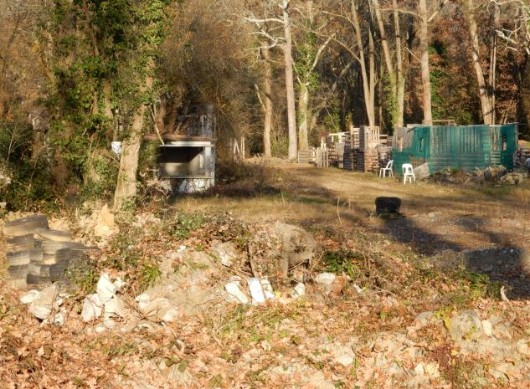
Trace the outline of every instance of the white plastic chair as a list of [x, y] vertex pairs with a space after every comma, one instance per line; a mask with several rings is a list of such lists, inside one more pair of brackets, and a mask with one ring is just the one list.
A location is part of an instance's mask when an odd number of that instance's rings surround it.
[[393, 177], [393, 169], [392, 171], [393, 163], [395, 161], [391, 160], [387, 163], [386, 167], [380, 168], [379, 175], [379, 177], [386, 177], [386, 173], [388, 172], [389, 177]]
[[403, 183], [404, 185], [407, 181], [408, 180], [411, 184], [414, 180], [415, 183], [415, 176], [412, 164], [408, 163], [406, 163], [402, 165], [403, 179]]

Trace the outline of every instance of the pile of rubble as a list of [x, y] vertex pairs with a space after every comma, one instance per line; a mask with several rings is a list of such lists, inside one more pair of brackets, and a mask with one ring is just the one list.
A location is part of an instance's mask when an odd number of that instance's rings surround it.
[[488, 167], [485, 169], [475, 169], [471, 171], [466, 171], [447, 168], [433, 174], [428, 178], [437, 183], [458, 185], [475, 184], [491, 183], [507, 185], [516, 185], [522, 183], [526, 175], [518, 171], [508, 172], [507, 169], [502, 166], [497, 166], [495, 167]]
[[84, 258], [86, 247], [82, 244], [73, 241], [71, 233], [67, 231], [51, 230], [49, 226], [47, 217], [43, 215], [34, 215], [27, 217], [21, 218], [5, 223], [3, 227], [3, 232], [6, 238], [6, 255], [8, 279], [8, 284], [15, 288], [24, 289], [30, 284], [45, 284], [57, 281], [61, 279], [71, 260]]

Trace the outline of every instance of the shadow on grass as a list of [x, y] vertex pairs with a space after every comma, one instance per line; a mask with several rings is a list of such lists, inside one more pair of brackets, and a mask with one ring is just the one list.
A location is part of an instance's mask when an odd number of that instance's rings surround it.
[[[513, 244], [513, 231], [495, 230], [487, 227], [491, 220], [467, 213], [452, 221], [461, 230], [480, 235], [487, 245], [484, 249], [470, 249], [439, 234], [428, 231], [412, 218], [406, 216], [383, 221], [383, 223], [367, 223], [367, 217], [373, 217], [375, 209], [375, 195], [372, 209], [354, 202], [341, 203], [340, 198], [346, 195], [317, 184], [319, 177], [330, 173], [323, 169], [313, 169], [305, 179], [297, 177], [296, 173], [290, 174], [288, 180], [284, 171], [270, 166], [259, 164], [237, 164], [231, 163], [219, 170], [218, 185], [207, 192], [196, 196], [203, 197], [220, 197], [248, 199], [258, 197], [275, 197], [282, 196], [288, 203], [298, 202], [311, 206], [327, 206], [318, 220], [300, 215], [296, 222], [310, 230], [314, 230], [324, 223], [331, 233], [337, 232], [341, 228], [333, 228], [333, 218], [337, 224], [342, 221], [353, 227], [360, 224], [367, 232], [383, 233], [408, 246], [417, 254], [437, 258], [437, 264], [443, 268], [445, 262], [450, 266], [462, 266], [470, 272], [486, 275], [492, 280], [508, 287], [507, 296], [512, 299], [530, 299], [530, 286], [527, 280], [530, 276], [530, 260], [526, 251], [517, 244]], [[406, 210], [418, 210], [421, 216], [426, 210], [435, 209], [441, 212], [457, 205], [464, 209], [477, 206], [470, 199], [474, 198], [474, 193], [482, 199], [482, 204], [492, 208], [497, 206], [503, 209], [511, 209], [513, 200], [506, 196], [506, 190], [493, 190], [481, 187], [474, 188], [465, 187], [467, 195], [456, 195], [441, 199], [419, 192], [407, 206]], [[399, 187], [389, 186], [389, 190], [382, 195], [399, 197]], [[529, 203], [520, 204], [520, 211], [529, 212]], [[459, 258], [459, 263], [453, 262], [455, 257]], [[353, 177], [344, 175], [345, 180]]]

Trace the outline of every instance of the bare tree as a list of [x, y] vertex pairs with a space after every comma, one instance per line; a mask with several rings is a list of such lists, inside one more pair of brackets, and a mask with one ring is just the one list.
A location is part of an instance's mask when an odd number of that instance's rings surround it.
[[[297, 158], [298, 151], [296, 121], [295, 91], [294, 88], [294, 72], [293, 68], [294, 64], [292, 52], [292, 29], [290, 13], [290, 0], [281, 0], [281, 3], [273, 3], [280, 7], [281, 12], [281, 16], [267, 15], [263, 17], [258, 17], [249, 10], [250, 15], [246, 19], [257, 27], [257, 33], [268, 40], [270, 48], [278, 46], [283, 50], [284, 58], [286, 99], [287, 105], [288, 137], [289, 142], [288, 151], [288, 157], [291, 161]], [[270, 23], [282, 25], [283, 34], [281, 36], [273, 35], [267, 27]]]

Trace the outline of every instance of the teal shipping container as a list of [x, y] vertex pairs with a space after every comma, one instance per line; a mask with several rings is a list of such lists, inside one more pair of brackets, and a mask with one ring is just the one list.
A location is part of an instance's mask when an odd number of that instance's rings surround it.
[[[481, 125], [459, 126], [417, 126], [409, 128], [402, 128], [395, 131], [392, 144], [392, 157], [396, 168], [404, 163], [411, 163], [415, 168], [426, 163], [430, 174], [448, 168], [471, 171], [476, 168], [483, 169], [489, 166], [503, 166], [509, 170], [513, 169], [513, 156], [517, 148], [518, 130], [517, 124], [508, 124], [495, 126]], [[400, 169], [395, 169], [400, 174]]]

